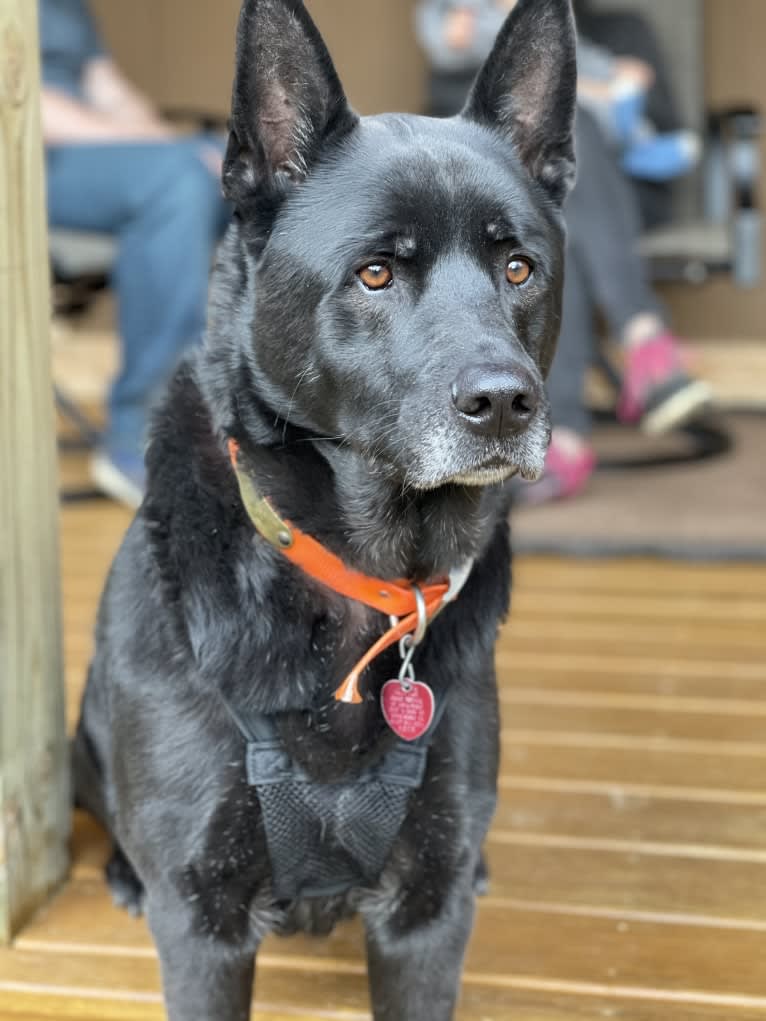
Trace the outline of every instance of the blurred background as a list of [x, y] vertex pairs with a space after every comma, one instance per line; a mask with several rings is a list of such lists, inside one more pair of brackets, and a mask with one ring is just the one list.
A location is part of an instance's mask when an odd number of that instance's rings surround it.
[[[118, 63], [162, 107], [187, 107], [227, 116], [232, 78], [232, 40], [240, 5], [237, 0], [134, 0], [129, 4], [106, 0], [93, 0], [92, 5]], [[758, 0], [597, 0], [593, 7], [614, 10], [620, 7], [645, 13], [656, 28], [687, 124], [702, 129], [708, 110], [766, 103], [766, 62], [763, 58], [763, 41], [766, 37], [766, 5]], [[424, 111], [427, 103], [427, 60], [414, 35], [412, 0], [389, 0], [379, 5], [323, 0], [311, 0], [309, 8], [321, 27], [352, 102], [364, 114], [393, 110]], [[676, 286], [665, 291], [679, 334], [706, 340], [762, 339], [766, 320], [766, 287], [744, 293], [735, 291], [725, 277], [698, 289]]]
[[[612, 31], [615, 15], [620, 43], [620, 16], [640, 16], [653, 32], [673, 118], [702, 142], [698, 164], [668, 183], [644, 186], [671, 195], [660, 223], [644, 231], [639, 246], [648, 275], [693, 378], [711, 383], [715, 399], [711, 411], [656, 438], [614, 422], [613, 410], [620, 391], [619, 355], [602, 328], [604, 343], [595, 348], [584, 386], [587, 404], [596, 414], [592, 444], [599, 470], [573, 499], [517, 511], [516, 539], [520, 549], [561, 552], [654, 552], [698, 556], [762, 556], [766, 548], [766, 460], [762, 456], [766, 427], [759, 412], [766, 407], [766, 289], [762, 282], [763, 235], [759, 207], [764, 136], [760, 131], [760, 108], [766, 99], [766, 69], [760, 42], [766, 35], [766, 5], [759, 0], [593, 0], [585, 6], [589, 35]], [[135, 0], [129, 5], [107, 0], [93, 0], [92, 6], [107, 47], [122, 71], [162, 110], [220, 124], [226, 120], [231, 83], [232, 40], [239, 8], [238, 0]], [[384, 6], [313, 0], [309, 7], [325, 35], [353, 104], [364, 114], [394, 109], [422, 112], [434, 106], [434, 84], [428, 57], [415, 32], [415, 4], [409, 0], [389, 0]], [[59, 280], [55, 342], [55, 374], [60, 396], [92, 419], [118, 363], [110, 294], [88, 289], [115, 256], [93, 239], [53, 233], [53, 263]], [[90, 493], [85, 459], [76, 456], [64, 461], [65, 490], [70, 496]], [[63, 416], [64, 435], [71, 440], [71, 416]]]

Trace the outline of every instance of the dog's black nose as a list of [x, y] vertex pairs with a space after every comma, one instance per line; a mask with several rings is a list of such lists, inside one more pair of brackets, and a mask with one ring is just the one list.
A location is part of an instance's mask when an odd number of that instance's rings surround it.
[[463, 370], [454, 381], [451, 388], [453, 404], [463, 420], [474, 432], [485, 435], [501, 437], [520, 432], [527, 426], [537, 410], [541, 397], [541, 388], [525, 368], [518, 366], [511, 369], [490, 365], [482, 365]]

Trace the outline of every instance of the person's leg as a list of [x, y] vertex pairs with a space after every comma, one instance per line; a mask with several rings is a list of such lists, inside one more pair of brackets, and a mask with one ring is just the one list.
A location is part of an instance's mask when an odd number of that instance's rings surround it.
[[588, 287], [605, 318], [612, 334], [625, 349], [622, 389], [617, 412], [624, 421], [639, 422], [650, 432], [664, 431], [681, 423], [710, 402], [711, 392], [707, 385], [689, 377], [684, 367], [677, 342], [666, 325], [662, 308], [649, 285], [647, 267], [636, 249], [640, 231], [640, 216], [635, 194], [616, 162], [595, 121], [586, 112], [578, 111], [577, 135], [578, 180], [565, 209], [570, 239], [577, 252]]
[[560, 337], [546, 385], [550, 402], [553, 427], [570, 431], [586, 439], [591, 431], [591, 418], [583, 400], [584, 381], [594, 353], [594, 310], [585, 276], [574, 244], [567, 245]]
[[[172, 373], [183, 351], [201, 339], [205, 326], [209, 277], [220, 208], [220, 186], [190, 150], [181, 149], [156, 157], [151, 171], [154, 187], [134, 216], [121, 230], [115, 281], [119, 304], [119, 325], [123, 343], [123, 363], [111, 391], [109, 444], [112, 449], [133, 449], [137, 440], [143, 442], [147, 410]], [[149, 166], [140, 171], [149, 175]]]
[[584, 488], [595, 469], [596, 458], [589, 444], [591, 417], [584, 400], [584, 383], [594, 352], [594, 308], [576, 248], [571, 244], [567, 246], [562, 313], [562, 327], [557, 349], [546, 384], [550, 402], [553, 431], [542, 478], [532, 485], [518, 484], [514, 489], [519, 503], [540, 503], [573, 496]]
[[634, 317], [651, 314], [662, 324], [662, 310], [649, 285], [646, 266], [636, 250], [641, 231], [640, 215], [635, 195], [619, 166], [617, 160], [596, 122], [586, 111], [578, 109], [576, 139], [578, 168], [577, 181], [564, 209], [570, 240], [578, 252], [582, 270], [594, 299], [606, 318], [610, 330], [620, 340]]
[[66, 147], [54, 151], [49, 158], [49, 214], [52, 225], [116, 233], [119, 247], [114, 275], [122, 351], [122, 365], [111, 390], [105, 446], [109, 457], [138, 459], [144, 441], [149, 409], [159, 389], [165, 384], [184, 349], [201, 337], [204, 328], [211, 255], [221, 220], [222, 199], [219, 185], [188, 142], [164, 144], [110, 145]]

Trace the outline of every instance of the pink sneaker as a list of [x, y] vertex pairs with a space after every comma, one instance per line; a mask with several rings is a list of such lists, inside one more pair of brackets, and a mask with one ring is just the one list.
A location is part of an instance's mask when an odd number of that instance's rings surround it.
[[666, 432], [687, 421], [712, 402], [713, 392], [709, 384], [690, 377], [686, 371], [677, 339], [667, 330], [658, 336], [627, 351], [625, 362], [622, 388], [617, 405], [617, 416], [624, 423], [639, 424], [647, 433], [658, 434]]
[[562, 444], [556, 442], [554, 437], [546, 455], [544, 473], [538, 481], [530, 484], [524, 483], [515, 490], [517, 503], [527, 505], [538, 504], [572, 497], [581, 491], [586, 485], [596, 469], [596, 455], [589, 446], [575, 453], [564, 451]]

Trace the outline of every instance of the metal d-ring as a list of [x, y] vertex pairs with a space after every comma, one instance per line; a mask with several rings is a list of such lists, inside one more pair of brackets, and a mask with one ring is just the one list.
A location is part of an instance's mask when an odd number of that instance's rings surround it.
[[[426, 631], [428, 623], [427, 610], [425, 599], [421, 590], [418, 586], [412, 585], [416, 603], [416, 610], [418, 617], [415, 631], [411, 634], [406, 634], [399, 640], [399, 649], [400, 655], [403, 660], [412, 652], [421, 643]], [[393, 627], [397, 619], [391, 617]]]
[[413, 585], [413, 593], [415, 598], [418, 617], [416, 629], [412, 636], [411, 643], [413, 648], [421, 643], [425, 635], [428, 623], [426, 601], [421, 589], [417, 585]]

